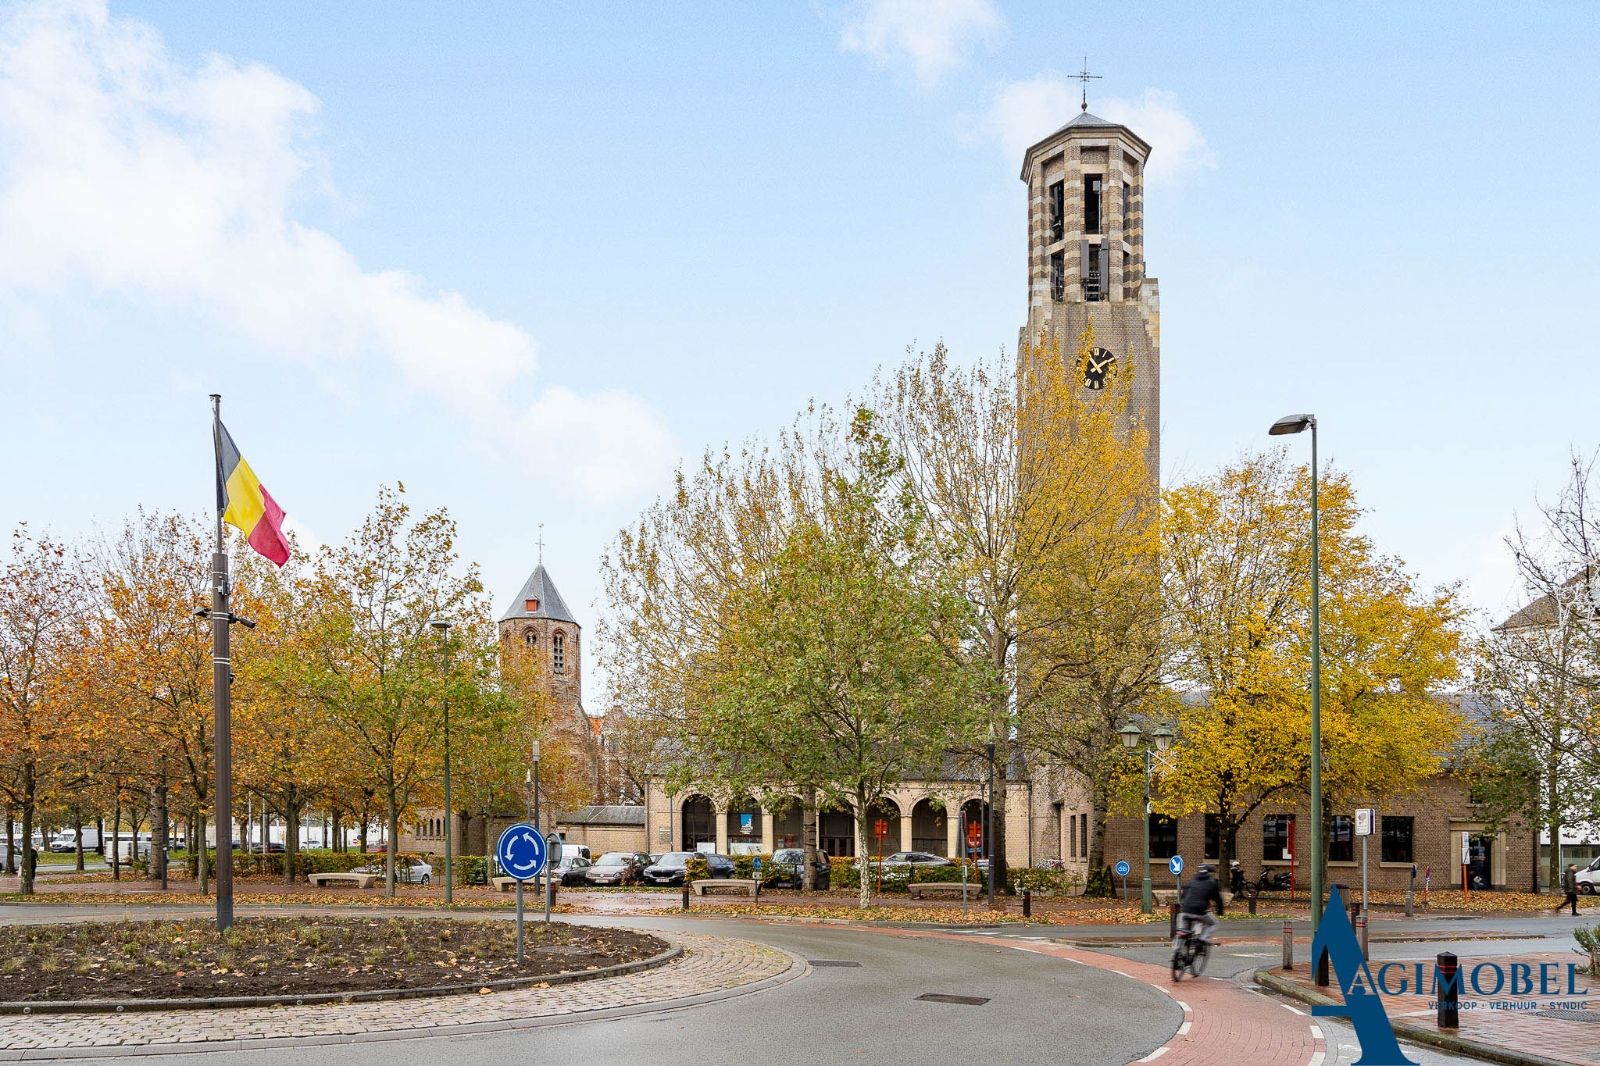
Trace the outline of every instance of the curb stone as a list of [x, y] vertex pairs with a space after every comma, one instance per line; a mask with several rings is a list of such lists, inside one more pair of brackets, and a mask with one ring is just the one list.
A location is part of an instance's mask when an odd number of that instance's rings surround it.
[[[1391, 1021], [1391, 1026], [1398, 1037], [1491, 1062], [1507, 1064], [1511, 1066], [1569, 1066], [1565, 1062], [1506, 1048], [1434, 1029], [1430, 1029], [1402, 1019]], [[1309, 990], [1264, 968], [1256, 970], [1253, 976], [1256, 983], [1278, 993], [1311, 1005], [1338, 1004], [1339, 1000]]]

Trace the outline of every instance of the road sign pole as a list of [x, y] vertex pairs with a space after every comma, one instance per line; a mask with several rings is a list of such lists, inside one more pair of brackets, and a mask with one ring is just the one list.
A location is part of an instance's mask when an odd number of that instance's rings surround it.
[[524, 960], [524, 881], [517, 879], [515, 886], [516, 920], [516, 960], [519, 966], [523, 964]]

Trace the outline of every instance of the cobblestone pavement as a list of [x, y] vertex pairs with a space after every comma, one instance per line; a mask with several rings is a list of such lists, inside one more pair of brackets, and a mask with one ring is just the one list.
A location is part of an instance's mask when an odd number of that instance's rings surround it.
[[485, 995], [460, 995], [366, 1003], [220, 1010], [156, 1011], [119, 1014], [86, 1013], [6, 1017], [0, 1027], [0, 1059], [48, 1057], [51, 1050], [97, 1048], [121, 1050], [175, 1045], [186, 1051], [226, 1046], [229, 1050], [284, 1041], [373, 1039], [457, 1027], [454, 1031], [539, 1024], [625, 1008], [661, 1008], [691, 1002], [804, 973], [804, 963], [779, 949], [733, 938], [692, 934], [671, 934], [686, 952], [680, 959], [650, 971], [547, 988], [531, 988]]

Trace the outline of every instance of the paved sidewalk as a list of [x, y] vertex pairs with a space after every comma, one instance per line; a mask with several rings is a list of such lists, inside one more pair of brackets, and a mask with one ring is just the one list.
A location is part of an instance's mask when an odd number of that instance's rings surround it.
[[[1384, 1006], [1400, 1037], [1424, 1037], [1443, 1033], [1446, 1047], [1469, 1052], [1470, 1048], [1453, 1044], [1451, 1036], [1511, 1054], [1510, 1062], [1569, 1063], [1590, 1066], [1600, 1061], [1600, 979], [1587, 976], [1585, 963], [1573, 951], [1475, 958], [1465, 954], [1459, 958], [1464, 977], [1458, 1031], [1438, 1030], [1435, 996], [1429, 994], [1383, 995]], [[1501, 979], [1492, 970], [1483, 973], [1476, 988], [1471, 984], [1471, 970], [1476, 963], [1495, 963], [1508, 975], [1511, 965], [1527, 965], [1533, 981], [1538, 982], [1541, 964], [1554, 964], [1553, 995], [1513, 995], [1494, 985]], [[1270, 972], [1312, 994], [1321, 993], [1338, 1002], [1338, 984], [1317, 990], [1308, 969], [1303, 967], [1287, 973], [1275, 968]], [[1400, 974], [1408, 978], [1408, 987], [1415, 987], [1417, 962], [1407, 962], [1384, 983], [1397, 988]], [[1569, 967], [1573, 962], [1581, 966], [1574, 983], [1580, 995], [1566, 995]], [[1431, 993], [1433, 962], [1422, 962], [1426, 990]], [[1370, 964], [1377, 980], [1379, 963]]]
[[218, 1010], [156, 1011], [120, 1014], [89, 1013], [6, 1017], [0, 1029], [0, 1060], [48, 1058], [63, 1050], [96, 1048], [124, 1053], [137, 1048], [149, 1051], [241, 1050], [247, 1047], [389, 1038], [544, 1024], [623, 1009], [660, 1009], [802, 974], [804, 963], [775, 948], [727, 937], [675, 934], [670, 937], [686, 949], [683, 957], [662, 967], [639, 973], [547, 988], [537, 987], [487, 995], [461, 995], [356, 1004]]

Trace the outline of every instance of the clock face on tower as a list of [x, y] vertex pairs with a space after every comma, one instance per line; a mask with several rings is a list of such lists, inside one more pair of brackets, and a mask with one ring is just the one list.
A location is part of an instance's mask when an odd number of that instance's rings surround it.
[[1113, 353], [1106, 349], [1097, 347], [1089, 353], [1084, 370], [1084, 388], [1097, 391], [1104, 389], [1109, 375], [1113, 369], [1116, 357]]

